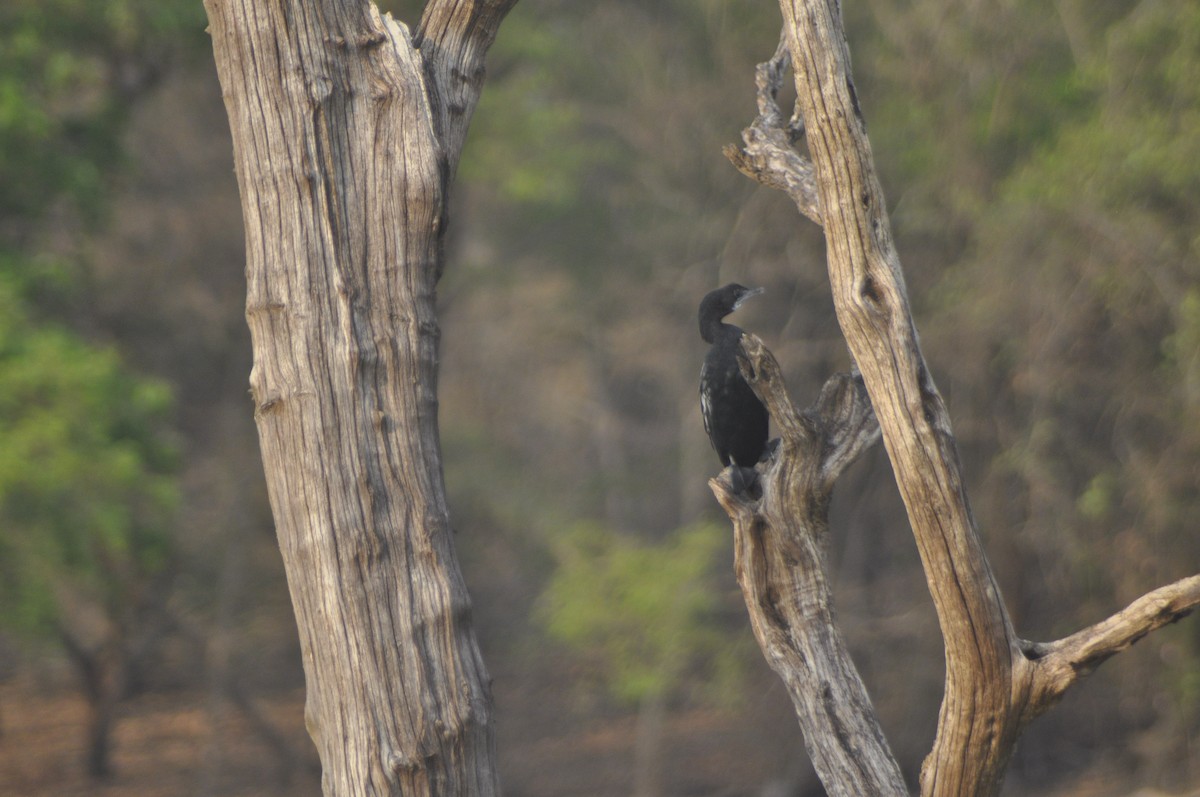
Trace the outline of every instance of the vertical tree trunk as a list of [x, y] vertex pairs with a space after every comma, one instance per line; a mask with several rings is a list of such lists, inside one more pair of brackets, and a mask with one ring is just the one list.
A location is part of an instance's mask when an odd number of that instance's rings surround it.
[[641, 700], [638, 709], [635, 734], [632, 797], [660, 797], [662, 790], [663, 751], [667, 709], [667, 702], [664, 690], [655, 690]]
[[[1068, 637], [1049, 643], [1031, 643], [1016, 636], [978, 535], [966, 495], [949, 416], [923, 358], [852, 78], [838, 0], [780, 0], [785, 33], [776, 54], [756, 70], [759, 116], [743, 134], [745, 149], [727, 148], [725, 153], [743, 173], [791, 195], [800, 212], [824, 226], [830, 282], [839, 323], [866, 386], [914, 533], [945, 642], [946, 679], [936, 738], [921, 771], [921, 795], [986, 795], [998, 793], [1017, 738], [1027, 724], [1056, 703], [1067, 689], [1106, 660], [1156, 629], [1179, 620], [1200, 604], [1200, 574], [1156, 589], [1109, 618]], [[859, 763], [890, 758], [865, 694], [831, 702], [853, 707], [854, 730], [847, 722], [830, 723], [809, 705], [813, 691], [856, 689], [857, 676], [833, 635], [824, 631], [835, 622], [825, 602], [821, 558], [794, 546], [820, 536], [824, 516], [804, 509], [819, 506], [837, 473], [803, 475], [793, 492], [800, 500], [777, 500], [784, 469], [810, 467], [838, 448], [804, 450], [804, 428], [816, 421], [838, 435], [851, 428], [822, 411], [799, 424], [788, 401], [772, 398], [771, 359], [756, 352], [757, 342], [750, 336], [743, 340], [743, 373], [765, 400], [785, 434], [777, 459], [770, 465], [761, 501], [732, 494], [725, 479], [710, 482], [735, 525], [739, 577], [763, 652], [790, 688], [820, 776], [830, 794], [899, 793], [903, 789], [882, 768], [876, 785], [856, 781], [863, 773]], [[778, 88], [790, 63], [796, 80], [796, 111], [789, 120], [777, 107]], [[813, 690], [813, 647], [834, 666], [823, 667]], [[803, 131], [811, 160], [793, 149]]]
[[88, 709], [86, 763], [88, 775], [99, 780], [112, 774], [112, 733], [118, 706], [124, 690], [127, 659], [123, 638], [117, 625], [98, 613], [89, 618], [98, 624], [81, 625], [83, 634], [64, 626], [60, 627], [60, 636], [68, 653], [80, 675]]
[[60, 581], [55, 584], [55, 597], [59, 608], [58, 635], [80, 678], [88, 710], [87, 727], [86, 768], [92, 778], [103, 778], [112, 774], [112, 734], [118, 707], [126, 689], [131, 653], [126, 630], [132, 625], [105, 609], [103, 602], [70, 582]]
[[89, 775], [94, 778], [105, 778], [112, 773], [111, 752], [112, 731], [120, 695], [116, 673], [112, 671], [111, 666], [101, 663], [96, 674], [96, 681], [87, 685], [89, 715], [88, 720], [88, 739], [87, 762]]
[[981, 545], [963, 486], [958, 455], [946, 408], [925, 365], [907, 303], [906, 289], [849, 68], [849, 57], [836, 0], [782, 0], [781, 7], [791, 53], [800, 108], [807, 122], [807, 140], [819, 187], [831, 285], [839, 323], [872, 398], [882, 434], [911, 523], [940, 622], [946, 649], [946, 689], [935, 744], [921, 775], [925, 794], [985, 794], [997, 792], [1020, 725], [1020, 714], [1009, 710], [1018, 644]]
[[455, 558], [442, 478], [436, 395], [438, 326], [435, 316], [435, 285], [441, 270], [446, 193], [482, 81], [484, 54], [512, 0], [429, 3], [417, 35], [363, 1], [350, 0], [206, 1], [218, 71], [228, 112], [246, 230], [249, 323], [254, 353], [251, 388], [272, 509], [298, 624], [307, 685], [306, 722], [321, 756], [325, 794], [485, 795], [498, 792], [488, 679], [470, 623], [469, 599]]

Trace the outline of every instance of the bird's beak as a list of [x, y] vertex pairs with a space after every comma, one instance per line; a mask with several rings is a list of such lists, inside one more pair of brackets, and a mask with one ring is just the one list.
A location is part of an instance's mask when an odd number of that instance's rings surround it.
[[764, 292], [765, 288], [760, 287], [748, 291], [740, 296], [734, 303], [733, 308], [735, 310], [743, 304], [747, 300]]

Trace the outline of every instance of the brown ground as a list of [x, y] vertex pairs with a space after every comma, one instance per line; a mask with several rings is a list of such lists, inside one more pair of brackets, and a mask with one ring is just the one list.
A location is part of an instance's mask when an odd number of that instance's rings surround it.
[[[98, 783], [89, 779], [83, 766], [86, 707], [77, 694], [60, 690], [48, 692], [26, 684], [9, 683], [0, 686], [0, 795], [6, 797], [175, 797], [179, 795], [221, 795], [225, 797], [284, 795], [320, 795], [315, 753], [303, 727], [303, 690], [256, 701], [256, 706], [292, 748], [292, 762], [289, 767], [239, 708], [196, 691], [140, 696], [124, 702], [115, 730], [112, 777]], [[508, 795], [627, 795], [631, 780], [633, 718], [621, 715], [578, 730], [570, 735], [534, 734], [537, 738], [502, 746], [501, 763]], [[687, 761], [676, 761], [669, 776], [672, 794], [750, 794], [751, 790], [731, 790], [721, 782], [760, 783], [761, 762], [741, 756], [726, 742], [739, 731], [718, 712], [695, 711], [671, 720], [669, 748], [687, 749]]]
[[[316, 796], [320, 794], [315, 752], [304, 730], [302, 689], [256, 700], [255, 706], [290, 749], [290, 764], [239, 708], [199, 692], [144, 695], [125, 702], [115, 732], [112, 777], [100, 782], [90, 780], [83, 768], [85, 706], [77, 694], [13, 681], [0, 686], [0, 797], [175, 797], [185, 795], [233, 797]], [[634, 721], [625, 715], [575, 729], [569, 734], [533, 734], [536, 738], [505, 742], [502, 713], [500, 760], [508, 797], [546, 796], [573, 797], [629, 794]], [[746, 751], [737, 722], [719, 712], [694, 711], [672, 718], [669, 724], [664, 777], [667, 795], [757, 796], [764, 783], [763, 772], [768, 759]], [[1165, 793], [1126, 785], [1120, 774], [1104, 770], [1103, 764], [1066, 787], [1043, 793], [1044, 797], [1166, 797]], [[817, 794], [812, 783], [804, 794]], [[1185, 797], [1200, 797], [1196, 790]]]
[[40, 694], [21, 684], [0, 685], [0, 795], [7, 797], [172, 797], [179, 795], [225, 795], [232, 797], [256, 795], [319, 795], [319, 777], [305, 770], [316, 758], [302, 725], [303, 697], [301, 691], [257, 702], [258, 709], [273, 722], [296, 752], [298, 764], [284, 781], [280, 760], [239, 710], [198, 693], [141, 696], [124, 703], [115, 730], [112, 776], [103, 782], [92, 781], [83, 769], [85, 706], [75, 693]]

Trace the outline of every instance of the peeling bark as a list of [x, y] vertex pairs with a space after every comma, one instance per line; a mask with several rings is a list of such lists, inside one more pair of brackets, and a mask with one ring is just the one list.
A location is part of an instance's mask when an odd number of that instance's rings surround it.
[[230, 123], [246, 232], [249, 323], [255, 356], [250, 382], [272, 509], [298, 624], [307, 685], [306, 722], [321, 757], [325, 794], [485, 795], [498, 793], [489, 681], [470, 622], [470, 603], [454, 553], [442, 474], [436, 395], [438, 334], [434, 294], [442, 266], [447, 191], [482, 83], [484, 54], [512, 0], [432, 0], [415, 35], [369, 3], [352, 0], [259, 2], [206, 0], [217, 66]]

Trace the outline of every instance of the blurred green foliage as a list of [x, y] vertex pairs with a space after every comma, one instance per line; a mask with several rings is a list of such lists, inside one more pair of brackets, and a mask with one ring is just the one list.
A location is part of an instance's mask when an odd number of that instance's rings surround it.
[[85, 269], [73, 252], [79, 232], [102, 218], [111, 181], [125, 161], [120, 139], [134, 96], [146, 87], [178, 47], [183, 31], [203, 29], [199, 3], [120, 0], [113, 2], [12, 0], [0, 6], [0, 600], [3, 623], [29, 633], [52, 631], [62, 607], [57, 597], [66, 585], [115, 614], [169, 558], [172, 517], [178, 503], [177, 459], [170, 432], [172, 397], [167, 383], [130, 374], [113, 347], [93, 344], [71, 328], [73, 309], [58, 302], [78, 290]]
[[669, 695], [691, 680], [700, 684], [699, 692], [718, 697], [732, 693], [740, 668], [740, 650], [722, 630], [717, 618], [722, 607], [722, 594], [714, 586], [712, 575], [728, 543], [728, 533], [718, 525], [704, 522], [684, 527], [659, 543], [642, 542], [586, 521], [564, 531], [554, 542], [557, 566], [540, 600], [539, 614], [550, 636], [568, 645], [597, 665], [594, 673], [615, 697], [633, 703]]
[[581, 103], [564, 100], [561, 73], [578, 71], [580, 52], [544, 18], [515, 14], [505, 23], [502, 36], [490, 57], [495, 78], [481, 97], [472, 129], [472, 145], [466, 149], [459, 176], [478, 185], [488, 185], [509, 201], [553, 213], [580, 201], [587, 172], [604, 164], [618, 164], [617, 154], [586, 134]]
[[30, 323], [15, 292], [0, 282], [0, 465], [0, 596], [5, 624], [23, 631], [52, 631], [58, 612], [56, 590], [66, 583], [98, 599], [107, 609], [116, 609], [146, 575], [162, 569], [169, 554], [171, 517], [178, 503], [175, 451], [166, 432], [171, 404], [170, 390], [164, 383], [127, 374], [114, 350], [91, 347], [60, 326]]
[[118, 138], [130, 108], [129, 99], [153, 77], [169, 54], [180, 52], [181, 32], [203, 30], [203, 11], [200, 3], [150, 0], [121, 0], [99, 3], [88, 0], [9, 0], [0, 7], [0, 187], [0, 239], [11, 239], [13, 218], [37, 218], [57, 202], [65, 200], [90, 217], [102, 210], [107, 177], [123, 157]]

